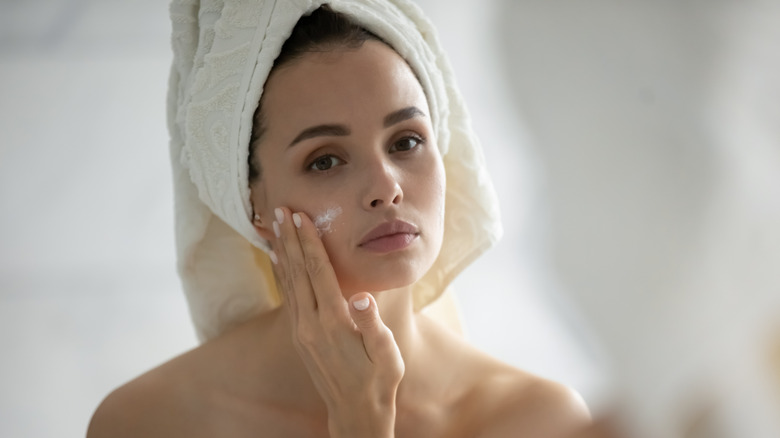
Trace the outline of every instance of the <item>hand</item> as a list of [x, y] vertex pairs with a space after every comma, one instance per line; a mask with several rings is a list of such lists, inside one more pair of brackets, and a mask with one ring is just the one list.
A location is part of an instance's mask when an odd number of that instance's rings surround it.
[[396, 391], [404, 373], [404, 363], [392, 333], [380, 318], [376, 301], [372, 295], [364, 292], [353, 295], [348, 302], [344, 298], [328, 256], [311, 220], [303, 213], [292, 214], [287, 208], [276, 209], [277, 221], [273, 226], [278, 237], [274, 243], [276, 258], [274, 269], [280, 289], [286, 300], [292, 324], [293, 341], [317, 389], [327, 405], [330, 437], [394, 437]]

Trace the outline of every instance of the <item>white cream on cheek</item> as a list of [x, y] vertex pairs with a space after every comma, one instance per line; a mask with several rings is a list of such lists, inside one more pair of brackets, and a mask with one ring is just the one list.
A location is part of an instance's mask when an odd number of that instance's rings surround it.
[[314, 225], [318, 231], [318, 235], [321, 237], [325, 234], [330, 232], [333, 221], [342, 213], [342, 208], [338, 206], [334, 206], [329, 208], [322, 213], [318, 215], [314, 219]]

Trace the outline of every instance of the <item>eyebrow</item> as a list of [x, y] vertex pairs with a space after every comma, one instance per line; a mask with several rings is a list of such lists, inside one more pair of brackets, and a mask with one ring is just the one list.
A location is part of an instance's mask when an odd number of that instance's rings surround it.
[[414, 106], [410, 106], [393, 112], [386, 116], [383, 124], [386, 129], [391, 126], [401, 122], [407, 120], [417, 117], [425, 117], [426, 115], [418, 108]]
[[[351, 130], [347, 126], [340, 124], [324, 124], [310, 127], [303, 130], [295, 137], [288, 147], [290, 147], [302, 141], [312, 138], [322, 136], [347, 136], [351, 134]], [[426, 117], [425, 113], [415, 106], [411, 106], [393, 112], [389, 114], [384, 118], [383, 125], [386, 128], [404, 121], [417, 117]]]
[[319, 125], [307, 128], [300, 132], [290, 144], [288, 148], [304, 140], [320, 136], [345, 136], [350, 135], [351, 131], [346, 126], [337, 124], [327, 124], [323, 125]]

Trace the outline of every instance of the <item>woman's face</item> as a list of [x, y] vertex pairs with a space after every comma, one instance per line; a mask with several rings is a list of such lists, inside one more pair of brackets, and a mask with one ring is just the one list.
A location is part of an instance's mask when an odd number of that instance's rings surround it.
[[444, 168], [436, 144], [424, 92], [410, 68], [400, 56], [383, 43], [368, 40], [358, 49], [344, 49], [308, 54], [274, 71], [265, 84], [262, 110], [265, 130], [255, 155], [262, 167], [262, 177], [252, 188], [252, 203], [260, 219], [257, 229], [264, 238], [273, 241], [274, 208], [283, 206], [306, 213], [317, 225], [344, 294], [348, 296], [359, 291], [377, 291], [406, 286], [419, 280], [432, 265], [440, 250], [443, 232], [445, 184]]

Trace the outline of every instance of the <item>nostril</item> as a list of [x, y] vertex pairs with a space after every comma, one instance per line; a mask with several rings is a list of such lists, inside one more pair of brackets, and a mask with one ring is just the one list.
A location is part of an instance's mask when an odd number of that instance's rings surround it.
[[374, 200], [371, 202], [371, 206], [374, 207], [378, 206], [379, 200]]

